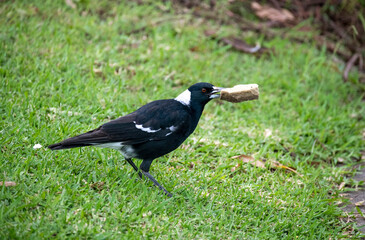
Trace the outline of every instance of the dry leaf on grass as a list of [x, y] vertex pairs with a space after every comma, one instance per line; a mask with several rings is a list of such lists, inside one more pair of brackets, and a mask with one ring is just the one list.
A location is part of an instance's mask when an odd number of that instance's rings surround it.
[[195, 166], [196, 165], [192, 162], [190, 162], [189, 165], [189, 169], [193, 169]]
[[[263, 168], [267, 168], [265, 167], [265, 163], [259, 160], [255, 160], [252, 156], [249, 156], [247, 155], [242, 154], [237, 156], [232, 157], [232, 159], [237, 159], [237, 158], [242, 160], [243, 163], [249, 163], [257, 167]], [[237, 167], [239, 167], [238, 165]]]
[[338, 188], [339, 190], [343, 189], [346, 184], [345, 182], [341, 182], [341, 183]]
[[263, 19], [268, 19], [275, 22], [280, 22], [282, 23], [291, 21], [295, 20], [293, 14], [289, 11], [285, 9], [279, 9], [273, 8], [267, 5], [260, 5], [260, 4], [256, 2], [252, 2], [251, 4], [251, 8], [255, 11], [255, 14], [259, 17]]
[[103, 75], [103, 73], [101, 69], [95, 68], [93, 70], [94, 74], [100, 77], [104, 76]]
[[[255, 160], [254, 157], [243, 154], [240, 155], [232, 157], [232, 159], [238, 159], [242, 160], [243, 163], [249, 163], [254, 166], [261, 168], [266, 168], [266, 165], [267, 161], [265, 160]], [[290, 167], [283, 165], [276, 161], [270, 161], [269, 163], [270, 169], [283, 169], [294, 173], [302, 177], [303, 175], [299, 173], [294, 169]], [[231, 169], [231, 172], [233, 172], [242, 164], [240, 163], [239, 162], [236, 166]]]
[[215, 38], [217, 34], [217, 31], [210, 29], [204, 31], [205, 36], [210, 37], [211, 37]]
[[71, 0], [65, 0], [66, 5], [74, 9], [76, 8], [76, 4]]
[[16, 186], [16, 183], [15, 182], [7, 181], [2, 181], [4, 182], [0, 182], [0, 186], [3, 186], [4, 184], [5, 187]]
[[91, 184], [90, 183], [90, 188], [94, 190], [102, 191], [104, 188], [105, 182], [96, 182]]
[[270, 129], [265, 129], [264, 133], [264, 137], [267, 138], [271, 136], [272, 134], [272, 130]]
[[241, 165], [242, 164], [238, 163], [233, 167], [231, 168], [231, 172], [235, 172]]
[[308, 162], [311, 166], [315, 167], [319, 167], [323, 165], [324, 163], [325, 162], [317, 161], [310, 161], [312, 162]]

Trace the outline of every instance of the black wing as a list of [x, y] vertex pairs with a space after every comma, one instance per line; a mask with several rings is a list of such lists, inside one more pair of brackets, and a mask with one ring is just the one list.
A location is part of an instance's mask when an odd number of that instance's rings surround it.
[[145, 142], [162, 140], [173, 134], [177, 134], [186, 137], [190, 134], [192, 129], [191, 122], [191, 116], [189, 108], [174, 100], [158, 100], [145, 105], [136, 111], [125, 116], [109, 122], [92, 131], [67, 139], [59, 143], [48, 146], [53, 150], [102, 144], [116, 142], [120, 142], [126, 144], [136, 144]]
[[142, 107], [136, 111], [124, 117], [112, 121], [101, 126], [100, 131], [104, 132], [109, 137], [109, 141], [114, 142], [122, 142], [128, 144], [136, 144], [153, 140], [162, 140], [172, 134], [188, 134], [189, 130], [190, 130], [191, 116], [187, 107], [174, 100], [159, 100], [150, 103]]

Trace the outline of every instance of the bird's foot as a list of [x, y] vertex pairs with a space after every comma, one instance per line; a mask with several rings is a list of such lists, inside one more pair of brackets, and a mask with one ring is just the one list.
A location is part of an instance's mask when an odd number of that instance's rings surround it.
[[152, 181], [154, 185], [158, 187], [158, 188], [164, 192], [164, 194], [168, 196], [168, 197], [172, 197], [173, 195], [165, 189], [162, 185], [158, 183], [156, 179], [148, 172], [146, 172], [142, 170], [141, 171], [145, 177], [146, 176], [150, 181]]

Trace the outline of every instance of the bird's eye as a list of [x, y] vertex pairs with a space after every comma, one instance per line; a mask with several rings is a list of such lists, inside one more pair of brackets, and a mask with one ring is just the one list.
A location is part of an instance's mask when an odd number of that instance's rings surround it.
[[202, 92], [204, 93], [208, 90], [206, 88], [202, 88]]

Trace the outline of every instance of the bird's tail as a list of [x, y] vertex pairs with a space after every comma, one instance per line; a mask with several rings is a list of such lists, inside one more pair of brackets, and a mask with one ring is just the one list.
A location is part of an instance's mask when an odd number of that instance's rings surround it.
[[99, 128], [89, 132], [73, 137], [66, 139], [61, 142], [49, 145], [48, 148], [52, 150], [58, 150], [74, 148], [81, 147], [96, 145], [105, 142], [106, 138], [104, 134], [98, 130], [101, 128]]
[[73, 143], [68, 143], [66, 144], [62, 142], [60, 142], [58, 143], [52, 144], [48, 146], [47, 147], [52, 150], [58, 150], [74, 148], [81, 147], [90, 146], [93, 144], [85, 144], [77, 143], [79, 144]]

